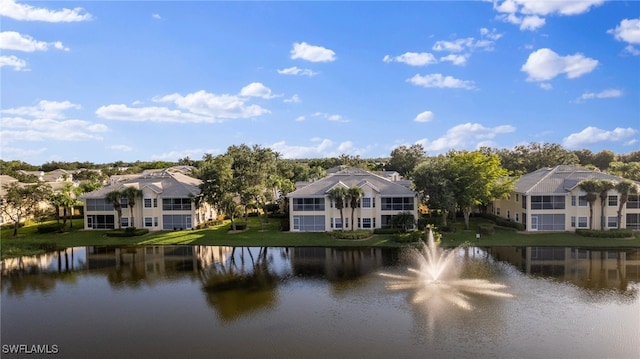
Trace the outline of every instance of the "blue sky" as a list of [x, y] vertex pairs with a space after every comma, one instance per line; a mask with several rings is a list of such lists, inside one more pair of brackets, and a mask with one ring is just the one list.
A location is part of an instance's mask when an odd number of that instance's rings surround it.
[[313, 158], [349, 154], [368, 158], [386, 156], [397, 146], [421, 143], [429, 155], [484, 146], [507, 149], [532, 142], [558, 143], [569, 149], [611, 150], [620, 154], [640, 149], [640, 1], [542, 1], [302, 2], [168, 2], [162, 1], [72, 2], [0, 0], [1, 129], [0, 158], [39, 164], [49, 161], [89, 161], [101, 164], [112, 161], [199, 159], [206, 153], [221, 154], [231, 145], [242, 143], [272, 148], [287, 158]]

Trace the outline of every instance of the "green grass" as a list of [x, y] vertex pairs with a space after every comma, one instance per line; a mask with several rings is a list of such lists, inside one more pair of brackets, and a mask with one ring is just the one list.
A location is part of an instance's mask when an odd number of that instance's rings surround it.
[[[230, 223], [208, 229], [154, 232], [138, 237], [121, 238], [104, 236], [105, 231], [84, 231], [82, 219], [74, 220], [74, 228], [64, 233], [40, 234], [36, 232], [37, 225], [29, 225], [19, 229], [18, 236], [13, 238], [11, 229], [2, 230], [0, 234], [0, 248], [1, 258], [38, 254], [53, 250], [76, 246], [129, 245], [205, 245], [286, 247], [305, 246], [330, 247], [398, 247], [403, 245], [393, 241], [393, 235], [377, 235], [361, 240], [336, 240], [327, 233], [313, 233], [283, 232], [279, 230], [280, 224], [279, 219], [270, 219], [269, 223], [262, 229], [257, 217], [250, 217], [247, 230], [236, 233], [229, 233]], [[479, 223], [484, 223], [483, 219], [473, 219], [471, 225], [472, 230], [464, 230], [462, 220], [449, 225], [455, 229], [455, 233], [447, 233], [443, 235], [442, 245], [448, 247], [456, 246], [467, 242], [479, 246], [562, 246], [604, 248], [640, 247], [640, 233], [636, 233], [634, 239], [608, 239], [583, 237], [572, 233], [546, 233], [526, 234], [503, 228], [497, 227], [495, 234], [477, 239], [475, 229]]]

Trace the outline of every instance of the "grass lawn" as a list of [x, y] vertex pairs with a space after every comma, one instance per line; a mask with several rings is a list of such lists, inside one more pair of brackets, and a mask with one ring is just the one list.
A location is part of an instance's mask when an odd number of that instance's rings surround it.
[[[143, 236], [124, 238], [105, 236], [104, 231], [84, 231], [82, 219], [74, 220], [72, 229], [64, 233], [38, 234], [36, 224], [20, 228], [17, 237], [12, 237], [12, 229], [2, 230], [0, 234], [0, 246], [1, 258], [38, 254], [53, 250], [76, 246], [127, 245], [204, 245], [288, 247], [301, 246], [334, 247], [398, 247], [403, 245], [393, 241], [393, 235], [375, 235], [363, 240], [336, 240], [326, 233], [311, 233], [283, 232], [279, 230], [280, 224], [279, 219], [271, 219], [262, 229], [257, 217], [250, 217], [247, 230], [235, 233], [229, 233], [230, 223], [211, 228], [198, 230], [168, 231], [152, 232]], [[546, 233], [526, 234], [503, 228], [497, 228], [495, 234], [477, 239], [474, 230], [464, 230], [462, 220], [452, 224], [455, 233], [447, 233], [443, 235], [442, 246], [451, 247], [467, 242], [479, 246], [568, 246], [590, 248], [619, 248], [640, 247], [640, 233], [636, 233], [634, 239], [604, 239], [587, 238], [571, 233]], [[471, 228], [475, 228], [483, 219], [472, 219]]]

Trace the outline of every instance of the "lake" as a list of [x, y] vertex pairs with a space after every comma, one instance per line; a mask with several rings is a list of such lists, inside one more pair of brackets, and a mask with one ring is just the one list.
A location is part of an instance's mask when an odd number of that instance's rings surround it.
[[34, 357], [95, 358], [424, 358], [640, 358], [640, 248], [613, 250], [545, 247], [457, 248], [453, 253], [457, 277], [465, 279], [480, 279], [505, 286], [502, 290], [510, 298], [475, 293], [463, 295], [470, 308], [460, 307], [447, 290], [431, 292], [419, 301], [411, 290], [390, 290], [389, 279], [380, 273], [403, 277], [413, 265], [398, 249], [264, 248], [197, 246], [93, 247], [72, 248], [40, 256], [9, 259], [2, 262], [1, 285], [1, 333], [3, 358]]

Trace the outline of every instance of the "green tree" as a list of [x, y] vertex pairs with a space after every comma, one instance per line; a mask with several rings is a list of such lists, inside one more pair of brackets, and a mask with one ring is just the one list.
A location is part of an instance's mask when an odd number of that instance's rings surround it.
[[609, 166], [608, 173], [630, 180], [636, 181], [640, 181], [640, 162], [611, 162]]
[[597, 167], [602, 171], [607, 171], [610, 165], [610, 163], [614, 161], [616, 156], [615, 155], [612, 151], [608, 150], [602, 150], [595, 155], [593, 159], [593, 164]]
[[345, 197], [346, 202], [350, 204], [351, 210], [351, 230], [353, 231], [355, 230], [354, 225], [354, 221], [355, 209], [359, 206], [359, 202], [362, 197], [364, 193], [363, 189], [357, 186], [354, 186], [347, 189]]
[[400, 146], [394, 149], [391, 153], [391, 157], [387, 166], [388, 169], [397, 171], [403, 177], [409, 176], [414, 169], [426, 156], [423, 146], [420, 144], [415, 144], [408, 147], [406, 146]]
[[113, 205], [115, 211], [116, 211], [118, 219], [118, 229], [121, 229], [122, 213], [122, 209], [121, 200], [123, 197], [122, 192], [118, 190], [114, 190], [106, 194], [105, 198], [105, 202], [106, 202]]
[[128, 186], [122, 190], [121, 194], [123, 198], [127, 199], [130, 212], [131, 219], [130, 224], [131, 227], [135, 227], [134, 212], [134, 207], [136, 203], [136, 199], [142, 197], [142, 191], [134, 187]]
[[51, 192], [51, 187], [42, 182], [38, 182], [34, 184], [24, 184], [17, 182], [13, 182], [2, 185], [6, 193], [0, 202], [0, 208], [5, 215], [14, 223], [13, 237], [18, 236], [18, 229], [22, 220], [33, 214], [37, 211], [40, 202], [45, 201]]
[[447, 219], [448, 213], [454, 209], [456, 204], [453, 179], [449, 173], [449, 167], [448, 158], [444, 156], [429, 157], [424, 161], [417, 165], [412, 174], [414, 189], [419, 193], [420, 197], [427, 205], [429, 209], [439, 209], [442, 216], [442, 226], [447, 226]]
[[622, 212], [625, 205], [628, 201], [629, 195], [633, 194], [637, 194], [639, 191], [638, 186], [634, 183], [628, 180], [624, 180], [615, 184], [615, 189], [620, 193], [620, 197], [619, 202], [617, 213], [617, 219], [618, 229], [622, 228], [621, 227], [622, 219]]
[[608, 197], [608, 192], [616, 187], [613, 182], [606, 180], [599, 180], [598, 183], [599, 195], [600, 199], [601, 211], [601, 221], [600, 226], [603, 231], [605, 228], [606, 218], [605, 213], [605, 209], [607, 205]]
[[449, 161], [448, 175], [450, 181], [453, 185], [453, 193], [457, 204], [463, 212], [465, 223], [465, 228], [469, 230], [469, 217], [474, 206], [486, 205], [496, 199], [505, 197], [513, 190], [513, 180], [508, 179], [508, 171], [501, 166], [500, 160], [497, 155], [487, 155], [477, 151], [472, 152], [464, 151], [452, 151], [447, 154]]
[[577, 185], [582, 191], [586, 192], [585, 196], [585, 200], [588, 202], [589, 206], [590, 215], [589, 220], [590, 221], [589, 225], [589, 229], [593, 229], [593, 208], [600, 192], [600, 186], [599, 181], [595, 180], [583, 180]]
[[56, 220], [58, 228], [62, 228], [60, 226], [60, 208], [64, 206], [65, 202], [63, 197], [64, 197], [62, 193], [52, 193], [47, 196], [47, 200], [52, 207], [53, 205]]
[[341, 225], [344, 230], [344, 221], [343, 210], [345, 206], [345, 198], [347, 195], [347, 189], [340, 185], [338, 185], [327, 192], [328, 198], [331, 202], [332, 200], [335, 204], [335, 208], [339, 210], [341, 221]]

